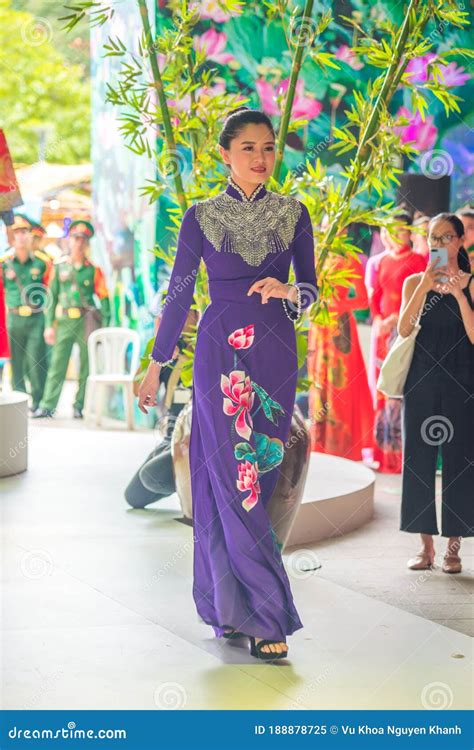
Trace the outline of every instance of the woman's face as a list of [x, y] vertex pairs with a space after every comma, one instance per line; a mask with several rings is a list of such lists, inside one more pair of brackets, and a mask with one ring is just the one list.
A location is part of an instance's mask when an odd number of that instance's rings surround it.
[[380, 235], [384, 247], [394, 253], [398, 253], [405, 247], [410, 245], [411, 233], [409, 229], [402, 229], [392, 235], [385, 227], [382, 227]]
[[421, 233], [417, 232], [411, 232], [411, 239], [414, 251], [424, 255], [429, 255], [429, 246], [427, 241], [428, 227], [428, 222], [425, 222], [417, 227], [421, 230]]
[[428, 238], [428, 244], [430, 248], [435, 248], [446, 247], [448, 251], [448, 259], [452, 260], [457, 259], [459, 248], [463, 245], [464, 235], [462, 237], [458, 237], [453, 226], [449, 221], [443, 220], [439, 220], [434, 223], [431, 223], [429, 227]]
[[265, 124], [247, 124], [230, 143], [230, 148], [227, 150], [219, 146], [224, 163], [230, 165], [232, 177], [251, 183], [260, 184], [270, 177], [273, 170], [275, 159], [275, 143], [273, 134]]

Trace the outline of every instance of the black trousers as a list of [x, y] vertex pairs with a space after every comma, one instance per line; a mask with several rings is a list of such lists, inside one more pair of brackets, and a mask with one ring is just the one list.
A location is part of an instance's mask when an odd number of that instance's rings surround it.
[[[142, 508], [161, 499], [168, 497], [176, 491], [171, 450], [171, 440], [175, 419], [171, 419], [166, 434], [163, 439], [146, 458], [125, 489], [125, 498], [129, 505], [135, 508]], [[180, 404], [171, 404], [168, 414], [176, 418], [184, 406]]]
[[462, 377], [451, 375], [440, 366], [413, 360], [405, 386], [402, 413], [403, 460], [401, 516], [400, 529], [409, 532], [435, 535], [439, 533], [435, 505], [435, 486], [437, 455], [440, 448], [442, 457], [442, 480], [441, 535], [445, 537], [473, 537], [474, 516], [474, 373], [463, 373]]

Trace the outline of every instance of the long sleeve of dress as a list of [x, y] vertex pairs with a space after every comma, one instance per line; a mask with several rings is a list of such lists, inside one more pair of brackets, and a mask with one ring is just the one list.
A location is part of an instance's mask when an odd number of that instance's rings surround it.
[[202, 254], [202, 234], [195, 215], [196, 204], [188, 208], [183, 217], [177, 240], [177, 250], [166, 297], [162, 308], [160, 324], [155, 339], [152, 352], [153, 358], [161, 362], [170, 360], [183, 328], [192, 302], [196, 279]]
[[[301, 293], [301, 310], [304, 310], [317, 301], [319, 293], [319, 289], [316, 276], [316, 265], [314, 247], [314, 235], [310, 216], [307, 207], [301, 202], [302, 211], [295, 228], [295, 234], [293, 244], [292, 264], [294, 269], [296, 285], [300, 287]], [[287, 300], [283, 300], [286, 309], [289, 315], [293, 319], [297, 319], [298, 315], [294, 305], [290, 305]]]
[[379, 280], [379, 269], [381, 257], [377, 256], [374, 256], [368, 259], [365, 275], [365, 284], [367, 291], [370, 311], [371, 313], [372, 319], [381, 314], [381, 305], [382, 289]]

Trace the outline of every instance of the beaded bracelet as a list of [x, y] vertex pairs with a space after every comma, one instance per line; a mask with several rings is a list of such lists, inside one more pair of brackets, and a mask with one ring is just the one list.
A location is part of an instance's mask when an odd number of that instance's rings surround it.
[[161, 365], [159, 366], [164, 366], [173, 362], [173, 358], [170, 359], [166, 361], [158, 361], [158, 360], [154, 358], [153, 354], [151, 353], [148, 358], [156, 364]]
[[291, 286], [295, 286], [297, 290], [296, 314], [296, 318], [291, 316], [288, 311], [287, 300], [286, 298], [282, 298], [283, 307], [288, 318], [293, 321], [298, 320], [301, 316], [302, 312], [301, 305], [301, 291], [300, 287], [296, 284], [290, 284]]

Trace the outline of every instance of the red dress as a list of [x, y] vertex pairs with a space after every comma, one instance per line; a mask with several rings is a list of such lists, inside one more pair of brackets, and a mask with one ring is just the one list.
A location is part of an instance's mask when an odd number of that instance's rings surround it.
[[5, 298], [3, 280], [3, 275], [0, 268], [0, 358], [9, 358], [10, 356], [9, 343], [6, 322], [6, 315]]
[[[388, 398], [375, 388], [382, 363], [397, 335], [398, 316], [401, 307], [403, 283], [408, 276], [425, 271], [427, 263], [426, 257], [415, 253], [410, 246], [404, 246], [397, 254], [386, 252], [374, 257], [370, 276], [372, 281], [372, 286], [368, 288], [370, 308], [373, 320], [372, 335], [371, 360], [369, 366], [370, 374], [369, 381], [373, 390], [375, 413], [374, 448], [373, 457], [379, 464], [378, 471], [386, 473], [402, 473], [401, 399]], [[381, 322], [392, 315], [397, 316], [386, 331], [381, 330]]]
[[310, 387], [309, 404], [311, 450], [331, 454], [357, 461], [362, 459], [362, 449], [372, 447], [374, 413], [365, 364], [360, 346], [356, 322], [352, 311], [368, 307], [368, 299], [363, 278], [363, 268], [359, 259], [337, 257], [331, 261], [332, 268], [350, 270], [358, 275], [352, 281], [356, 296], [349, 298], [350, 287], [336, 286], [337, 298], [331, 301], [329, 308], [337, 316], [334, 324], [327, 326], [312, 324], [309, 331], [308, 344], [308, 376], [317, 384]]

